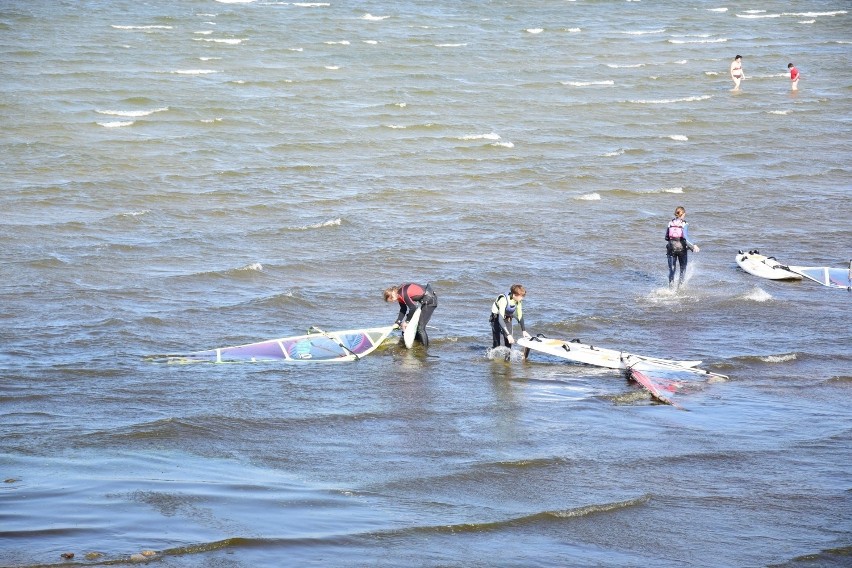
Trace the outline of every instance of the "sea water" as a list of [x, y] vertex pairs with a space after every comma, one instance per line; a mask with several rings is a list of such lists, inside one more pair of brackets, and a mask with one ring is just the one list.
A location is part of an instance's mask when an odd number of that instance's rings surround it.
[[[62, 552], [92, 564], [155, 558], [160, 566], [842, 566], [852, 553], [851, 293], [810, 283], [762, 281], [736, 268], [735, 252], [756, 248], [789, 264], [844, 267], [852, 256], [850, 158], [852, 16], [848, 2], [534, 1], [273, 2], [236, 0], [28, 2], [0, 3], [0, 255], [3, 276], [0, 291], [0, 566], [62, 564]], [[375, 353], [352, 364], [162, 365], [142, 360], [145, 354], [191, 351], [304, 333], [312, 324], [328, 330], [388, 325], [397, 309], [382, 302], [381, 289], [408, 281], [432, 284], [440, 300], [429, 327], [430, 349], [404, 350], [397, 335]], [[656, 403], [621, 374], [490, 346], [489, 305], [514, 282], [526, 285], [525, 320], [530, 332], [657, 356], [697, 360], [729, 380], [699, 381], [677, 409]], [[691, 255], [684, 287], [668, 289], [663, 230], [679, 204], [701, 251]], [[746, 78], [736, 93], [727, 70], [740, 53]], [[800, 91], [790, 91], [787, 62], [801, 70]]]

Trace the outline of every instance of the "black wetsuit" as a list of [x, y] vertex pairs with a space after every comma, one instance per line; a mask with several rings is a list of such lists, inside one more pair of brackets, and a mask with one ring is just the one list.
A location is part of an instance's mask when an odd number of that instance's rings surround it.
[[436, 295], [428, 283], [425, 287], [414, 283], [408, 283], [400, 286], [398, 297], [398, 301], [400, 305], [400, 310], [396, 323], [400, 324], [404, 321], [409, 322], [411, 318], [419, 306], [421, 310], [416, 337], [420, 339], [424, 346], [428, 347], [429, 343], [428, 335], [426, 331], [426, 327], [434, 311], [438, 304]]

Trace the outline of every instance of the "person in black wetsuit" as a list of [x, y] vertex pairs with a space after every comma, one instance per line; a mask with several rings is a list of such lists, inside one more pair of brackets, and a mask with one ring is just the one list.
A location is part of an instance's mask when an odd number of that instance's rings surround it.
[[397, 286], [389, 287], [383, 293], [385, 302], [398, 302], [400, 306], [399, 313], [395, 323], [404, 330], [417, 308], [421, 307], [421, 312], [416, 337], [425, 347], [429, 347], [429, 338], [425, 328], [438, 304], [436, 295], [428, 283], [424, 286], [414, 283], [408, 283]]
[[668, 224], [665, 235], [669, 274], [669, 286], [673, 286], [677, 265], [679, 264], [679, 271], [678, 288], [683, 282], [688, 260], [688, 250], [699, 253], [699, 247], [688, 240], [688, 225], [685, 219], [686, 212], [684, 208], [679, 206], [675, 210], [675, 216]]
[[502, 340], [507, 348], [514, 343], [512, 318], [516, 318], [521, 329], [524, 338], [529, 338], [530, 334], [526, 332], [523, 317], [522, 302], [526, 294], [525, 288], [519, 284], [511, 285], [509, 294], [500, 294], [492, 304], [490, 321], [492, 329], [493, 348], [499, 347]]

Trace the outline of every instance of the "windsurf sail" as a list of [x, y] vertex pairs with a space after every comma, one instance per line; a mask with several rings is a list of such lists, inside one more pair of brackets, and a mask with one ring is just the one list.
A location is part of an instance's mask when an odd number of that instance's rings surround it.
[[649, 391], [652, 397], [659, 402], [673, 406], [680, 409], [685, 410], [685, 408], [673, 400], [683, 389], [685, 382], [674, 378], [665, 378], [655, 373], [650, 375], [632, 367], [628, 372], [631, 379], [635, 381]]
[[314, 328], [306, 335], [267, 340], [254, 343], [179, 354], [154, 355], [146, 357], [147, 360], [174, 363], [210, 362], [217, 363], [254, 362], [341, 362], [358, 360], [378, 348], [393, 330], [395, 326], [329, 332]]
[[789, 269], [799, 274], [824, 286], [844, 289], [852, 291], [852, 260], [848, 269], [827, 267], [810, 267], [790, 266]]

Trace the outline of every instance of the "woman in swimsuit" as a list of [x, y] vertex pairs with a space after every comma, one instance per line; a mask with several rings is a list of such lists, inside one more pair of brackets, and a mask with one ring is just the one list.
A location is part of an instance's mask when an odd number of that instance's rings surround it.
[[742, 55], [736, 55], [730, 66], [730, 74], [735, 86], [733, 90], [739, 90], [741, 80], [745, 78], [744, 76], [744, 72], [742, 68]]

